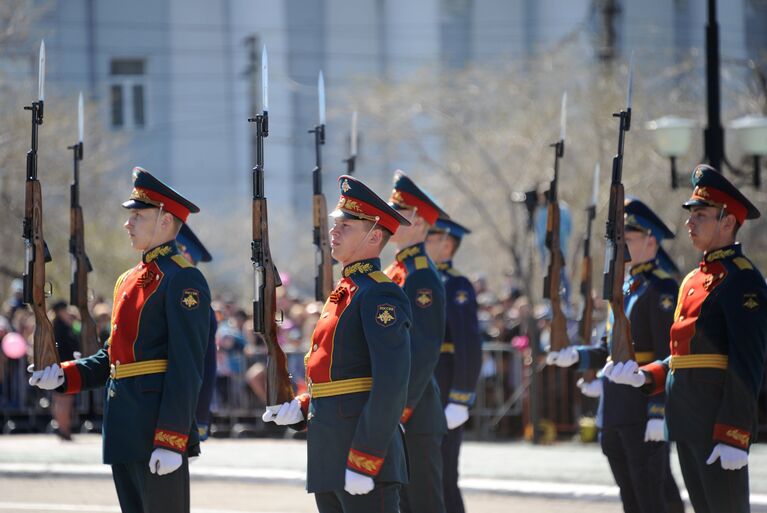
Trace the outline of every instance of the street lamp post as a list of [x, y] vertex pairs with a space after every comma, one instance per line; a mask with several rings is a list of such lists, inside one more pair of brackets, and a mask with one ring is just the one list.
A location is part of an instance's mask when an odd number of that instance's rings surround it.
[[[716, 10], [716, 0], [708, 0], [708, 22], [706, 28], [706, 74], [707, 96], [707, 125], [704, 130], [704, 160], [720, 173], [725, 165], [732, 173], [741, 175], [744, 173], [731, 164], [727, 158], [724, 147], [724, 132], [721, 121], [719, 31]], [[655, 131], [655, 138], [659, 153], [669, 158], [671, 165], [671, 188], [677, 188], [676, 165], [677, 158], [685, 154], [689, 148], [693, 128], [697, 125], [692, 120], [671, 116], [666, 116], [646, 123], [646, 128]], [[767, 154], [767, 117], [759, 116], [747, 116], [732, 122], [728, 127], [734, 129], [739, 144], [745, 153], [753, 158], [753, 186], [759, 188], [761, 183], [760, 174], [761, 157]]]
[[731, 122], [727, 127], [735, 131], [737, 140], [744, 154], [752, 156], [754, 169], [753, 184], [755, 188], [759, 188], [761, 184], [760, 173], [761, 157], [767, 155], [767, 117], [749, 115], [737, 119]]
[[646, 123], [646, 128], [654, 132], [656, 146], [660, 154], [670, 159], [671, 165], [671, 185], [672, 189], [676, 189], [678, 185], [676, 163], [677, 158], [682, 156], [687, 153], [691, 144], [692, 136], [692, 130], [696, 125], [694, 121], [688, 119], [672, 116], [666, 116]]

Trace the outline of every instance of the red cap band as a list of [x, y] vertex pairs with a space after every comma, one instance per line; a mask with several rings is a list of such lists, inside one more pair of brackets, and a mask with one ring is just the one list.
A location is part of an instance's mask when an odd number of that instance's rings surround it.
[[709, 186], [696, 186], [690, 199], [703, 201], [709, 203], [725, 208], [727, 213], [735, 216], [739, 224], [743, 224], [747, 216], [747, 208], [742, 204], [729, 195], [722, 191]]
[[338, 203], [336, 209], [347, 213], [356, 216], [372, 221], [377, 221], [378, 224], [394, 235], [400, 225], [400, 221], [387, 213], [361, 200], [341, 195]]
[[158, 207], [158, 209], [161, 205], [163, 210], [172, 214], [183, 222], [185, 223], [190, 213], [190, 210], [172, 199], [153, 190], [141, 188], [134, 188], [134, 192], [131, 195], [131, 199], [148, 203]]
[[396, 205], [405, 207], [416, 208], [418, 216], [419, 215], [430, 225], [434, 225], [440, 214], [438, 210], [428, 203], [422, 200], [416, 196], [404, 191], [394, 189], [389, 200]]

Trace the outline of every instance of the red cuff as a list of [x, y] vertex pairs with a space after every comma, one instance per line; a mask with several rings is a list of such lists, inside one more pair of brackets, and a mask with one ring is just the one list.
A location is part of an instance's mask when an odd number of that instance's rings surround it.
[[61, 367], [64, 372], [65, 380], [64, 386], [65, 386], [65, 394], [75, 394], [80, 392], [82, 388], [82, 382], [80, 374], [75, 361], [68, 361], [61, 363]]
[[155, 430], [154, 443], [154, 448], [160, 447], [172, 450], [181, 453], [185, 453], [187, 448], [188, 439], [188, 435], [184, 435], [176, 432], [159, 429]]
[[652, 387], [649, 395], [655, 395], [665, 391], [665, 386], [667, 373], [667, 369], [661, 362], [657, 361], [643, 366], [639, 369], [649, 374], [652, 376]]
[[409, 407], [406, 407], [403, 412], [400, 418], [400, 422], [403, 424], [407, 423], [413, 412], [413, 409]]
[[715, 424], [713, 438], [715, 440], [741, 449], [748, 450], [751, 437], [750, 432], [744, 430], [734, 426], [723, 424]]
[[370, 476], [377, 476], [380, 471], [385, 459], [364, 453], [351, 448], [348, 455], [347, 464], [348, 468], [357, 472]]
[[308, 419], [309, 402], [310, 404], [311, 397], [309, 393], [304, 393], [297, 396], [296, 397], [300, 404], [304, 419]]

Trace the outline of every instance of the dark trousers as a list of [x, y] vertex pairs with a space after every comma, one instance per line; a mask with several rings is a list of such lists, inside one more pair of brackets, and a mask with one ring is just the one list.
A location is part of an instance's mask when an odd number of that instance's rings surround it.
[[457, 428], [448, 431], [443, 440], [442, 445], [443, 469], [443, 486], [445, 507], [447, 513], [464, 513], [465, 511], [462, 496], [458, 486], [459, 470], [459, 455], [463, 434], [463, 425]]
[[[601, 432], [600, 439], [603, 454], [607, 457], [614, 478], [619, 488], [623, 507], [625, 513], [665, 513], [669, 511], [678, 511], [681, 501], [678, 490], [671, 474], [669, 462], [669, 448], [666, 442], [644, 442], [645, 425], [639, 424], [606, 429]], [[673, 504], [671, 508], [667, 508], [667, 503]]]
[[677, 450], [684, 480], [695, 513], [750, 513], [748, 467], [737, 470], [725, 470], [721, 468], [720, 459], [710, 465], [705, 464], [713, 448], [713, 443], [702, 444], [691, 442], [677, 441]]
[[403, 486], [400, 503], [401, 513], [445, 513], [445, 506], [443, 494], [443, 483], [442, 472], [443, 468], [442, 455], [442, 435], [412, 433], [406, 430], [405, 437], [407, 447], [410, 475], [410, 483]]
[[124, 464], [112, 465], [113, 477], [122, 513], [190, 513], [190, 494], [188, 461], [185, 455], [181, 467], [172, 473], [161, 476], [149, 472], [148, 461]]
[[315, 499], [319, 513], [399, 513], [399, 497], [400, 483], [377, 483], [374, 489], [366, 495], [351, 495], [344, 491], [336, 491], [315, 493]]

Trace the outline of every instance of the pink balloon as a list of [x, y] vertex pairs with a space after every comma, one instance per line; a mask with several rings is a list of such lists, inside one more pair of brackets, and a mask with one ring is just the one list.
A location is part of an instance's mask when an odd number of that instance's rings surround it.
[[19, 359], [26, 355], [27, 349], [27, 345], [23, 336], [18, 333], [10, 332], [5, 335], [2, 340], [2, 350], [6, 357], [10, 359]]

